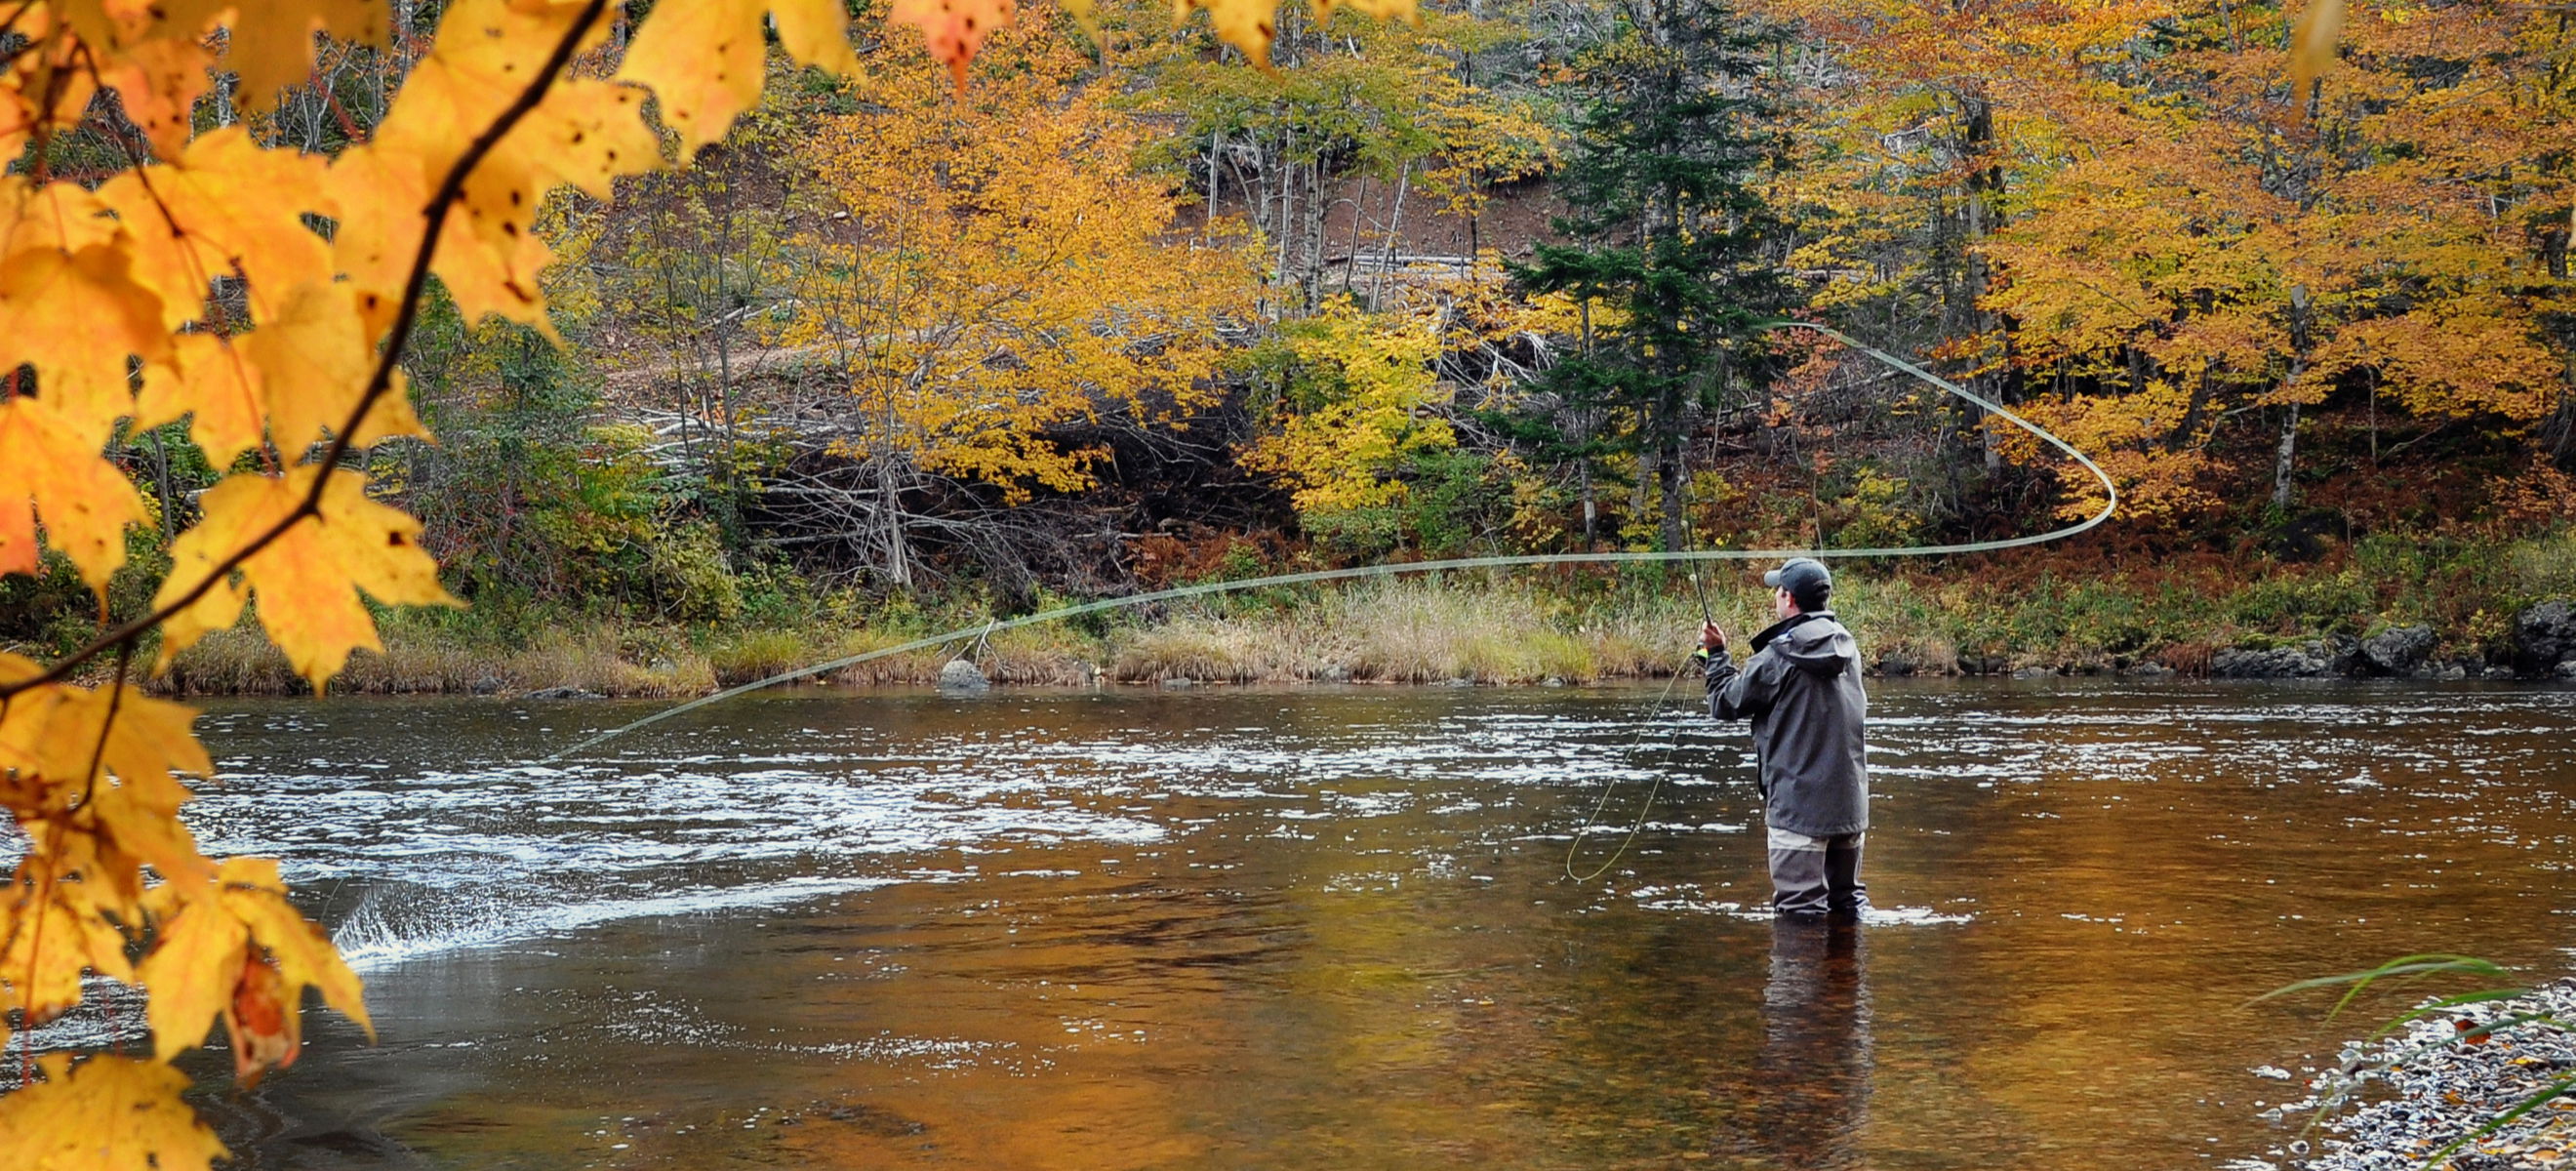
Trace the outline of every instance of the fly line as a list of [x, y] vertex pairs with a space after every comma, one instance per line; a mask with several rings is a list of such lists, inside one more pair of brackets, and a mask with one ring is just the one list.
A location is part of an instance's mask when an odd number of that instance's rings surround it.
[[1848, 560], [1969, 554], [2037, 545], [2070, 538], [2100, 525], [2112, 516], [2119, 502], [2115, 483], [2092, 459], [2063, 440], [2012, 411], [1926, 369], [1825, 326], [1807, 322], [1777, 320], [1759, 323], [1766, 331], [1807, 330], [1832, 338], [1876, 361], [2009, 421], [2078, 463], [2101, 483], [2105, 499], [2099, 511], [2078, 523], [2040, 533], [2001, 539], [1923, 546], [1822, 549], [1738, 549], [1502, 555], [1324, 569], [1199, 584], [1086, 602], [1007, 619], [998, 619], [894, 645], [822, 661], [696, 698], [588, 737], [540, 761], [549, 765], [652, 724], [753, 692], [869, 662], [1014, 629], [1100, 613], [1215, 594], [1308, 584], [1450, 571], [1568, 565], [1633, 565], [1783, 559], [1796, 556]]

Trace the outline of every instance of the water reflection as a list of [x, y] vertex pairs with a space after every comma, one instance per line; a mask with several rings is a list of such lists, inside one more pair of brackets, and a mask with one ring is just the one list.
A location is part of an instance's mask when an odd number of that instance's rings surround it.
[[1868, 1120], [1873, 1054], [1872, 1026], [1862, 931], [1851, 919], [1818, 922], [1784, 919], [1773, 920], [1768, 976], [1761, 1005], [1762, 1040], [1747, 1093], [1759, 1147], [1781, 1171], [1846, 1171], [1866, 1165], [1861, 1140]]

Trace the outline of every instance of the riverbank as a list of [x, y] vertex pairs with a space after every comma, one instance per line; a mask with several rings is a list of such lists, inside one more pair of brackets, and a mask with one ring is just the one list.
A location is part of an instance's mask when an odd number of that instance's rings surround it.
[[[2319, 1110], [2314, 1125], [2266, 1153], [2273, 1161], [2247, 1160], [2231, 1165], [2241, 1171], [2388, 1171], [2425, 1165], [2430, 1156], [2554, 1087], [2563, 1086], [2576, 1070], [2576, 1039], [2559, 1022], [2576, 1021], [2576, 978], [2559, 980], [2512, 999], [2447, 1008], [2380, 1039], [2346, 1046], [2334, 1068], [2312, 1072], [2309, 1098], [2267, 1110], [2266, 1117], [2299, 1124]], [[2576, 1097], [2546, 1100], [2430, 1165], [2460, 1171], [2517, 1171], [2567, 1166], [2576, 1156]]]
[[[2374, 539], [2314, 563], [2159, 565], [2148, 571], [2035, 558], [1842, 569], [1835, 607], [1860, 635], [1870, 670], [1880, 675], [2103, 674], [2277, 677], [2576, 678], [2576, 532], [2504, 544]], [[1700, 622], [1699, 592], [1739, 641], [1770, 621], [1767, 596], [1738, 565], [1715, 569], [1697, 588], [1681, 568], [1651, 566], [1616, 572], [1570, 569], [1442, 575], [1218, 594], [974, 636], [825, 673], [825, 681], [854, 686], [934, 684], [948, 660], [967, 657], [995, 684], [1333, 682], [1524, 684], [1660, 677], [1676, 668]], [[991, 612], [971, 597], [941, 605], [868, 603], [815, 589], [806, 603], [724, 623], [653, 623], [559, 610], [413, 611], [383, 616], [384, 653], [359, 653], [332, 686], [341, 693], [553, 693], [651, 697], [693, 695], [988, 622]], [[210, 636], [182, 655], [156, 686], [182, 694], [276, 694], [304, 690], [281, 656], [248, 626]], [[1071, 600], [1038, 597], [1040, 612]]]

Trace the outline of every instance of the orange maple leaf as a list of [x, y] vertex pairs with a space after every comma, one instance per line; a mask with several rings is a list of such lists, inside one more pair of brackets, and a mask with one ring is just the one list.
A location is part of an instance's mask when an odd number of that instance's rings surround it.
[[948, 65], [959, 91], [965, 90], [968, 67], [990, 33], [1013, 23], [1016, 11], [1015, 0], [894, 0], [887, 17], [888, 23], [915, 26], [923, 32], [930, 55]]
[[20, 397], [0, 400], [0, 502], [0, 573], [37, 571], [35, 520], [41, 516], [47, 541], [69, 558], [91, 588], [104, 592], [109, 578], [125, 563], [125, 527], [150, 523], [150, 514], [132, 484], [101, 453], [102, 444], [89, 420], [66, 420], [49, 400]]

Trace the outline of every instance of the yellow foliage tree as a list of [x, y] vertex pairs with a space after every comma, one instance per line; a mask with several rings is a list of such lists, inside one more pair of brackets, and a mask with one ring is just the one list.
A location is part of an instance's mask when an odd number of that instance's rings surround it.
[[[610, 76], [600, 76], [611, 13], [607, 0], [453, 0], [372, 137], [328, 160], [263, 140], [256, 115], [280, 89], [310, 76], [327, 44], [386, 45], [395, 8], [375, 0], [176, 1], [20, 0], [0, 4], [0, 156], [26, 159], [0, 186], [0, 574], [33, 572], [50, 546], [101, 594], [124, 560], [126, 528], [156, 519], [103, 451], [123, 427], [185, 418], [206, 451], [257, 457], [203, 496], [204, 519], [170, 543], [175, 565], [147, 610], [49, 664], [0, 653], [0, 800], [25, 842], [0, 907], [0, 1044], [20, 1040], [81, 1002], [85, 975], [142, 988], [153, 1038], [149, 1056], [47, 1054], [36, 1079], [0, 1097], [0, 1168], [205, 1168], [225, 1150], [180, 1096], [188, 1079], [168, 1064], [224, 1021], [243, 1081], [294, 1061], [305, 989], [364, 1026], [360, 983], [264, 859], [206, 859], [180, 817], [189, 778], [212, 770], [186, 707], [137, 694], [127, 668], [143, 637], [158, 629], [164, 658], [256, 601], [265, 628], [318, 691], [353, 649], [378, 645], [360, 594], [391, 604], [449, 604], [412, 519], [371, 499], [363, 476], [338, 466], [353, 447], [424, 431], [408, 406], [398, 366], [433, 275], [471, 320], [493, 314], [545, 328], [538, 204], [565, 184], [607, 199], [616, 178], [664, 165], [663, 144], [642, 113], [649, 95], [685, 152], [714, 139], [760, 96], [770, 33], [799, 62], [855, 73], [841, 0], [716, 0], [654, 4]], [[993, 157], [1015, 141], [992, 123], [979, 154], [961, 134], [924, 134], [915, 148], [951, 150], [990, 181], [940, 205], [948, 215], [997, 221], [1013, 202], [1066, 227], [1054, 247], [1090, 247], [1081, 221], [1131, 219], [1150, 237], [1165, 209], [1066, 204], [1055, 184], [1079, 180], [1080, 130], [1038, 131], [1037, 167], [1016, 171]], [[94, 190], [49, 174], [57, 137], [103, 115], [133, 129], [130, 165]], [[930, 29], [932, 48], [958, 68], [1009, 10], [1008, 0], [905, 3], [895, 15]], [[1097, 315], [1066, 315], [1013, 351], [1056, 372], [1117, 342], [1080, 333]], [[1259, 0], [1215, 0], [1217, 23], [1257, 58], [1268, 32]], [[254, 114], [251, 124], [198, 130], [201, 101]], [[1090, 273], [1094, 294], [1134, 289], [1106, 270]], [[991, 300], [1007, 287], [950, 283], [946, 292]], [[1364, 8], [1410, 11], [1406, 0], [1371, 0]], [[113, 662], [96, 687], [72, 681]]]
[[1441, 347], [1430, 321], [1407, 315], [1363, 313], [1347, 298], [1334, 298], [1312, 316], [1285, 328], [1285, 343], [1293, 365], [1273, 414], [1276, 428], [1254, 440], [1241, 455], [1245, 467], [1278, 473], [1291, 488], [1296, 510], [1310, 516], [1386, 506], [1404, 498], [1407, 484], [1396, 476], [1409, 456], [1456, 447], [1456, 435], [1441, 411], [1448, 399], [1431, 366]]
[[794, 311], [772, 336], [782, 345], [817, 348], [847, 379], [848, 408], [832, 426], [828, 455], [857, 462], [877, 493], [862, 523], [881, 569], [897, 584], [910, 581], [908, 524], [900, 498], [932, 478], [997, 490], [1005, 503], [1088, 487], [1104, 449], [1059, 437], [1067, 426], [1181, 420], [1214, 402], [1224, 324], [1250, 316], [1259, 281], [1243, 235], [1170, 233], [1178, 200], [1136, 164], [1142, 129], [1078, 79], [1081, 62], [1071, 46], [1040, 31], [995, 40], [1014, 78], [955, 98], [925, 69], [879, 68], [853, 87], [869, 112], [832, 117], [811, 131], [803, 158], [821, 182], [836, 231], [804, 242], [813, 259], [789, 288]]

